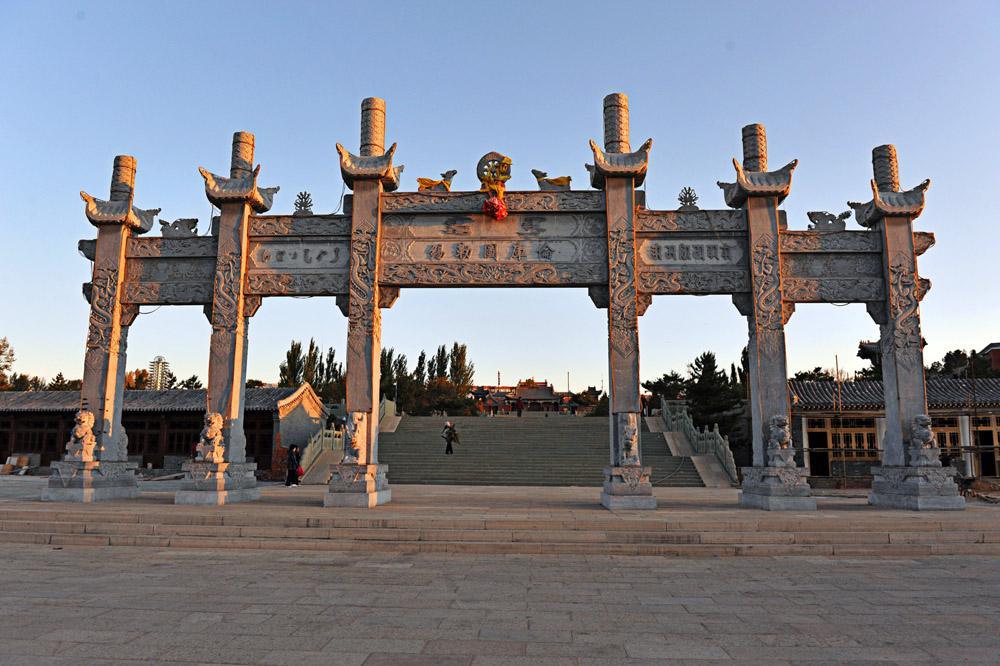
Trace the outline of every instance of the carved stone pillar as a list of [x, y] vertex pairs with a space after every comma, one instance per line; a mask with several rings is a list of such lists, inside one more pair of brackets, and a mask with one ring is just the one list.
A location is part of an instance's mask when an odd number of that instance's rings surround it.
[[88, 220], [98, 228], [90, 293], [91, 306], [81, 394], [81, 408], [94, 416], [93, 434], [95, 443], [91, 460], [72, 459], [68, 454], [63, 461], [52, 463], [53, 473], [41, 496], [43, 500], [90, 502], [139, 496], [134, 470], [138, 465], [128, 462], [128, 440], [121, 423], [128, 328], [138, 313], [138, 307], [122, 305], [120, 296], [126, 271], [126, 246], [132, 235], [148, 232], [159, 209], [141, 210], [133, 206], [136, 160], [130, 156], [115, 157], [109, 200], [103, 201], [81, 191]]
[[639, 152], [630, 153], [628, 99], [623, 93], [607, 95], [604, 100], [605, 152], [593, 143], [595, 184], [605, 190], [608, 237], [608, 301], [610, 466], [606, 468], [602, 504], [608, 509], [655, 508], [656, 502], [650, 481], [651, 468], [642, 466], [640, 449], [641, 413], [639, 387], [638, 296], [636, 288], [635, 186], [643, 181], [648, 163], [648, 141]]
[[323, 506], [351, 506], [372, 507], [391, 501], [391, 492], [387, 482], [387, 466], [378, 463], [378, 439], [381, 338], [380, 291], [378, 281], [379, 240], [381, 223], [381, 193], [396, 189], [401, 168], [392, 166], [395, 144], [386, 152], [384, 148], [385, 124], [385, 101], [377, 98], [367, 98], [362, 103], [361, 138], [361, 155], [353, 155], [337, 143], [344, 181], [353, 191], [351, 249], [349, 274], [347, 358], [346, 363], [346, 410], [349, 418], [343, 461], [331, 466], [331, 478]]
[[753, 467], [744, 468], [740, 506], [769, 510], [813, 510], [816, 506], [806, 479], [808, 471], [795, 465], [794, 448], [789, 431], [790, 415], [788, 395], [784, 326], [793, 309], [783, 302], [779, 236], [781, 231], [779, 205], [789, 193], [795, 161], [775, 172], [768, 172], [766, 136], [763, 125], [755, 124], [743, 128], [743, 165], [734, 160], [738, 182], [730, 184], [721, 183], [728, 206], [745, 209], [747, 217], [750, 281], [750, 294], [734, 296], [734, 303], [748, 319], [748, 354], [753, 446]]
[[952, 478], [956, 472], [956, 468], [942, 468], [937, 457], [938, 449], [929, 425], [919, 312], [919, 302], [929, 287], [918, 275], [912, 223], [922, 212], [929, 179], [908, 192], [900, 192], [898, 163], [894, 146], [884, 145], [873, 149], [873, 200], [864, 204], [852, 203], [859, 223], [880, 236], [883, 250], [883, 270], [886, 298], [882, 303], [869, 303], [868, 311], [879, 325], [886, 426], [882, 452], [882, 466], [872, 468], [873, 480], [869, 503], [880, 507], [912, 509], [963, 509], [965, 502]]
[[262, 213], [270, 209], [277, 188], [258, 188], [257, 179], [260, 168], [253, 168], [255, 136], [248, 132], [236, 132], [233, 136], [230, 173], [228, 178], [199, 169], [205, 181], [207, 198], [221, 210], [217, 226], [218, 248], [210, 318], [212, 329], [210, 348], [206, 413], [221, 415], [224, 462], [199, 460], [183, 465], [189, 477], [175, 496], [175, 503], [222, 504], [255, 500], [261, 495], [255, 477], [256, 463], [246, 462], [246, 440], [243, 425], [249, 316], [259, 303], [245, 295], [245, 278], [247, 269], [249, 218], [253, 212]]

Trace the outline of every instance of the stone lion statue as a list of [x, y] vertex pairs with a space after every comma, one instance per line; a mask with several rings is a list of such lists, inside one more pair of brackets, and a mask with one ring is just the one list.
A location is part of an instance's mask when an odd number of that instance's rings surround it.
[[93, 433], [95, 418], [94, 414], [88, 410], [82, 409], [76, 412], [74, 419], [75, 424], [71, 431], [71, 436], [66, 446], [67, 460], [81, 462], [93, 462], [95, 458], [96, 439]]
[[792, 439], [787, 417], [784, 415], [776, 415], [771, 417], [769, 424], [769, 433], [768, 448], [788, 449], [791, 445]]
[[342, 464], [354, 464], [358, 463], [359, 457], [359, 450], [357, 446], [357, 439], [360, 434], [364, 432], [364, 428], [366, 415], [362, 412], [352, 412], [346, 422], [343, 437], [343, 457], [341, 461]]
[[795, 467], [794, 457], [796, 451], [792, 445], [792, 438], [787, 416], [782, 414], [771, 416], [769, 423], [769, 429], [767, 449], [768, 465], [774, 467]]
[[214, 463], [224, 463], [224, 440], [222, 432], [223, 420], [221, 414], [214, 412], [207, 412], [204, 418], [204, 426], [200, 434], [200, 438], [196, 448], [196, 460]]
[[925, 414], [920, 414], [914, 417], [911, 427], [910, 437], [911, 447], [924, 448], [936, 448], [936, 437], [931, 429], [932, 418]]
[[638, 446], [638, 429], [633, 423], [630, 422], [623, 427], [622, 437], [623, 450], [621, 466], [640, 465]]

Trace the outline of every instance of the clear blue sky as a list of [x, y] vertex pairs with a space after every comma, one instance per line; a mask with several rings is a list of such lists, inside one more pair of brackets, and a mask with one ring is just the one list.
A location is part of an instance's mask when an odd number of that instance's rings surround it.
[[[457, 188], [474, 188], [474, 163], [487, 150], [500, 150], [514, 159], [513, 189], [535, 189], [530, 167], [584, 182], [589, 138], [601, 139], [601, 99], [609, 91], [624, 91], [631, 97], [633, 142], [655, 138], [647, 189], [649, 207], [673, 208], [681, 186], [695, 187], [705, 208], [724, 207], [715, 180], [732, 178], [730, 158], [740, 153], [740, 127], [752, 121], [767, 125], [771, 164], [800, 159], [787, 209], [790, 228], [806, 228], [806, 210], [846, 211], [845, 201], [869, 198], [871, 147], [890, 141], [898, 146], [904, 188], [932, 177], [927, 209], [915, 226], [937, 233], [937, 245], [920, 260], [920, 270], [935, 284], [921, 308], [929, 361], [955, 347], [978, 348], [1000, 338], [996, 257], [1000, 32], [1000, 2], [676, 3], [403, 2], [287, 3], [55, 3], [5, 1], [0, 14], [0, 215], [5, 259], [0, 266], [0, 332], [14, 344], [21, 373], [81, 376], [88, 307], [79, 292], [91, 265], [76, 252], [77, 239], [94, 237], [77, 191], [106, 196], [114, 154], [129, 153], [138, 159], [137, 205], [162, 208], [164, 218], [199, 217], [204, 225], [209, 211], [197, 165], [225, 173], [233, 130], [254, 131], [263, 184], [282, 186], [273, 211], [290, 211], [296, 191], [310, 190], [317, 211], [333, 211], [342, 189], [334, 142], [357, 146], [360, 99], [378, 95], [388, 101], [387, 141], [398, 141], [397, 163], [406, 164], [405, 183], [455, 167]], [[579, 290], [407, 290], [384, 316], [383, 343], [415, 357], [419, 350], [457, 339], [468, 343], [479, 381], [549, 378], [561, 389], [570, 370], [573, 389], [606, 380], [606, 316]], [[700, 350], [714, 349], [728, 367], [745, 344], [746, 324], [726, 297], [657, 297], [640, 324], [643, 379], [684, 367]], [[343, 354], [347, 323], [330, 299], [268, 299], [251, 323], [249, 375], [273, 381], [290, 338], [313, 338]], [[878, 335], [862, 306], [800, 306], [787, 328], [790, 370], [821, 366], [858, 368], [857, 341]], [[200, 307], [165, 307], [137, 318], [129, 339], [129, 367], [144, 367], [156, 353], [167, 356], [179, 376], [206, 375], [209, 329]]]

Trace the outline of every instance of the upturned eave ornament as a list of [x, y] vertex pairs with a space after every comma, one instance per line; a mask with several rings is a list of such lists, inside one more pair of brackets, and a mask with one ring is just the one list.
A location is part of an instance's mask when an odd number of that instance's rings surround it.
[[382, 155], [364, 156], [355, 155], [349, 151], [341, 144], [337, 143], [336, 148], [340, 156], [340, 163], [342, 176], [346, 185], [353, 190], [355, 180], [360, 179], [372, 180], [377, 179], [381, 181], [383, 188], [387, 193], [398, 189], [400, 181], [400, 175], [404, 169], [404, 165], [393, 167], [393, 156], [398, 144], [394, 143]]
[[732, 208], [741, 208], [750, 196], [774, 196], [778, 198], [779, 203], [785, 199], [790, 192], [793, 171], [797, 166], [798, 160], [794, 159], [783, 167], [775, 171], [746, 171], [736, 158], [732, 160], [736, 173], [736, 183], [716, 182], [723, 191], [726, 204]]
[[647, 139], [637, 151], [624, 153], [605, 152], [593, 139], [589, 141], [594, 157], [594, 165], [586, 165], [590, 174], [591, 186], [597, 189], [603, 189], [605, 177], [632, 178], [635, 186], [640, 186], [644, 181], [649, 162], [649, 155], [652, 144], [652, 139]]
[[85, 215], [94, 226], [126, 225], [136, 234], [144, 234], [152, 228], [154, 219], [161, 209], [140, 209], [133, 206], [133, 198], [131, 194], [127, 199], [106, 201], [98, 199], [82, 190], [80, 195], [85, 204]]
[[257, 213], [265, 213], [272, 207], [274, 195], [279, 191], [280, 187], [262, 188], [258, 186], [257, 181], [261, 166], [257, 165], [249, 175], [236, 177], [226, 177], [215, 174], [202, 167], [198, 169], [205, 181], [206, 194], [211, 203], [220, 207], [224, 204], [245, 202]]
[[922, 213], [925, 205], [925, 193], [929, 189], [931, 182], [928, 178], [912, 189], [902, 192], [880, 191], [877, 183], [873, 178], [870, 182], [874, 198], [868, 202], [847, 202], [854, 211], [856, 221], [863, 227], [870, 228], [885, 217], [907, 217], [914, 219]]

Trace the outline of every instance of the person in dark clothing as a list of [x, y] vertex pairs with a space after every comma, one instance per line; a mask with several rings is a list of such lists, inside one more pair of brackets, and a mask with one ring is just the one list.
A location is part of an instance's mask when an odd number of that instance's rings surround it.
[[287, 472], [285, 484], [286, 487], [299, 486], [299, 473], [301, 462], [301, 458], [298, 446], [293, 444], [290, 448], [287, 455]]
[[459, 443], [459, 436], [452, 421], [447, 421], [442, 432], [442, 438], [444, 438], [446, 442], [445, 454], [450, 455], [454, 453], [453, 448], [453, 444]]

